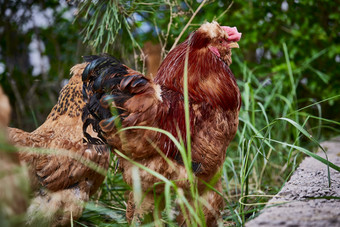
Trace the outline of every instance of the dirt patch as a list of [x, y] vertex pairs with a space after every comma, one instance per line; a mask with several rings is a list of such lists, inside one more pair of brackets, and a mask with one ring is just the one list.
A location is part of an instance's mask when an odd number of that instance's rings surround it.
[[[269, 203], [259, 216], [249, 222], [244, 226], [249, 227], [259, 226], [263, 227], [282, 226], [292, 227], [303, 226], [309, 227], [320, 226], [324, 227], [333, 226], [340, 226], [340, 173], [330, 168], [331, 178], [331, 187], [328, 187], [327, 169], [326, 165], [308, 156], [300, 165], [289, 180], [282, 189]], [[329, 160], [340, 167], [340, 137], [321, 144], [326, 149]], [[325, 158], [324, 152], [319, 152], [318, 155]]]

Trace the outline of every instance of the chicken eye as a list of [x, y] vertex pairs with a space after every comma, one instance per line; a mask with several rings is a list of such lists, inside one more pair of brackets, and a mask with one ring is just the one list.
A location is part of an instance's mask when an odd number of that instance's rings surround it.
[[224, 42], [221, 40], [218, 42], [221, 44]]

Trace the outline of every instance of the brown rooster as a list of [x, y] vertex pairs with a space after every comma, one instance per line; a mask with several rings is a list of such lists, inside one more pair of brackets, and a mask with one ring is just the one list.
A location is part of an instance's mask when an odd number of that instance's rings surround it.
[[[94, 194], [103, 181], [105, 176], [82, 164], [81, 160], [86, 162], [90, 161], [107, 171], [109, 160], [109, 150], [106, 145], [96, 144], [93, 140], [91, 145], [83, 139], [83, 130], [82, 111], [85, 104], [83, 100], [82, 89], [82, 81], [81, 76], [86, 64], [75, 65], [71, 70], [73, 75], [68, 84], [61, 90], [58, 102], [54, 107], [44, 123], [34, 131], [30, 133], [14, 128], [9, 128], [9, 136], [10, 140], [15, 146], [20, 147], [49, 148], [44, 150], [38, 150], [44, 152], [50, 152], [50, 154], [46, 154], [39, 152], [21, 152], [19, 156], [20, 161], [27, 163], [30, 173], [30, 177], [32, 188], [35, 194], [28, 211], [28, 224], [36, 225], [44, 223], [50, 226], [60, 226], [69, 225], [71, 218], [75, 220], [81, 216], [84, 206], [84, 202], [88, 201], [90, 196]], [[94, 138], [96, 135], [94, 128], [89, 131]]]
[[[84, 116], [93, 128], [100, 128], [99, 135], [107, 143], [133, 160], [161, 174], [170, 180], [188, 179], [187, 172], [183, 165], [182, 158], [177, 148], [170, 138], [163, 134], [153, 130], [138, 129], [118, 130], [131, 126], [150, 126], [162, 129], [172, 133], [178, 140], [183, 139], [186, 145], [186, 136], [183, 88], [183, 77], [186, 52], [188, 51], [188, 78], [189, 106], [192, 158], [192, 168], [198, 181], [198, 191], [201, 197], [206, 200], [209, 206], [203, 208], [207, 225], [212, 226], [216, 225], [219, 213], [223, 206], [223, 198], [213, 191], [208, 190], [203, 182], [210, 182], [220, 170], [225, 159], [226, 149], [236, 133], [238, 125], [238, 117], [241, 104], [240, 93], [234, 77], [229, 67], [231, 63], [231, 48], [239, 47], [237, 43], [241, 37], [236, 28], [221, 26], [216, 22], [203, 24], [199, 29], [191, 34], [186, 40], [171, 51], [162, 63], [154, 80], [150, 79], [122, 64], [114, 58], [106, 55], [85, 57], [85, 61], [90, 62], [83, 72], [84, 90], [84, 96], [88, 99]], [[130, 222], [133, 218], [140, 219], [146, 214], [154, 209], [154, 193], [159, 194], [165, 191], [161, 186], [153, 188], [154, 183], [161, 182], [158, 178], [141, 169], [140, 174], [142, 190], [146, 194], [142, 204], [136, 204], [130, 192], [126, 215]], [[133, 164], [120, 157], [120, 166], [123, 172], [124, 179], [129, 185], [133, 186]], [[188, 180], [176, 181], [177, 186], [187, 192], [189, 187]], [[222, 188], [220, 179], [212, 185], [217, 191], [222, 192]], [[173, 165], [169, 165], [164, 156], [174, 161]], [[185, 221], [178, 218], [180, 224]], [[165, 154], [160, 156], [159, 150]]]

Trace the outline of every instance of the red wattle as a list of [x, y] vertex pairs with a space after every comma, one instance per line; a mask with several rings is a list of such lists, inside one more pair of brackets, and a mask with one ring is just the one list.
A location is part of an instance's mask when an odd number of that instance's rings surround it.
[[217, 48], [212, 46], [207, 47], [216, 55], [219, 57], [220, 57], [220, 54]]

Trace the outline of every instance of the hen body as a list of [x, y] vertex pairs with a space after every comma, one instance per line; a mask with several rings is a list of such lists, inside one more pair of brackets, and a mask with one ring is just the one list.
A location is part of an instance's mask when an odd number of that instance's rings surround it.
[[[34, 193], [34, 197], [28, 210], [28, 224], [34, 225], [43, 223], [53, 226], [62, 226], [70, 224], [71, 216], [74, 221], [81, 216], [83, 210], [84, 202], [88, 201], [90, 196], [94, 194], [104, 179], [104, 176], [83, 164], [78, 160], [91, 161], [107, 171], [109, 159], [109, 153], [108, 149], [105, 145], [89, 144], [83, 141], [83, 129], [82, 114], [84, 103], [82, 93], [82, 87], [81, 74], [86, 64], [74, 66], [71, 70], [73, 75], [68, 84], [61, 90], [58, 102], [54, 107], [44, 123], [34, 131], [30, 133], [14, 128], [9, 128], [9, 139], [16, 147], [47, 148], [44, 150], [38, 150], [34, 152], [20, 152], [19, 157], [20, 161], [26, 163], [29, 168], [31, 185]], [[91, 135], [96, 135], [93, 130]], [[44, 152], [51, 152], [45, 155]]]
[[[89, 63], [83, 73], [84, 89], [88, 100], [86, 108], [88, 112], [84, 115], [94, 128], [100, 128], [100, 137], [110, 145], [131, 159], [164, 176], [170, 180], [176, 181], [177, 186], [188, 192], [189, 188], [187, 173], [183, 165], [181, 156], [177, 148], [170, 138], [159, 132], [152, 130], [139, 129], [117, 130], [121, 127], [124, 128], [132, 126], [149, 126], [163, 129], [172, 133], [178, 140], [183, 139], [186, 145], [186, 136], [183, 88], [183, 79], [185, 56], [188, 50], [188, 82], [192, 161], [192, 168], [198, 181], [198, 193], [208, 202], [209, 206], [204, 208], [206, 223], [210, 226], [215, 226], [223, 205], [223, 198], [216, 193], [207, 189], [203, 182], [210, 182], [219, 172], [225, 159], [225, 153], [228, 146], [237, 131], [239, 110], [241, 103], [240, 93], [233, 75], [229, 67], [231, 60], [231, 48], [235, 46], [241, 35], [234, 28], [222, 27], [214, 22], [204, 24], [185, 41], [170, 52], [161, 65], [154, 80], [146, 78], [141, 74], [131, 69], [110, 56], [91, 56], [85, 59]], [[154, 184], [161, 180], [143, 170], [140, 170], [141, 186], [146, 195], [142, 204], [135, 204], [133, 194], [130, 193], [126, 214], [129, 221], [142, 218], [147, 213], [154, 209], [153, 192], [160, 194], [165, 191], [161, 185], [154, 188]], [[133, 164], [120, 157], [120, 166], [123, 172], [124, 179], [129, 185], [133, 186]], [[221, 182], [217, 180], [211, 184], [217, 191], [222, 192]], [[167, 157], [174, 162], [171, 166], [162, 156]], [[185, 221], [179, 218], [180, 225]], [[112, 118], [110, 108], [113, 113]]]

